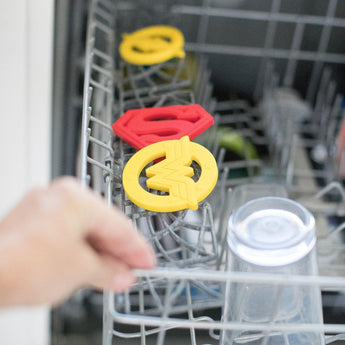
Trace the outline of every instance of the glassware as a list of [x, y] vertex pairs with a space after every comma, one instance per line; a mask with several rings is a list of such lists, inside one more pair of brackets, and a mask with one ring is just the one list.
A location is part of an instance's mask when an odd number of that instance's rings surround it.
[[247, 202], [257, 198], [266, 197], [278, 197], [287, 198], [287, 192], [284, 186], [280, 184], [276, 183], [247, 183], [249, 184], [244, 184], [237, 186], [232, 190], [229, 191], [230, 195], [230, 210], [237, 210], [241, 206]]
[[[278, 325], [283, 324], [323, 324], [321, 295], [319, 287], [315, 285], [309, 285], [293, 282], [289, 283], [289, 275], [317, 275], [317, 265], [314, 247], [316, 241], [314, 216], [302, 206], [289, 199], [278, 197], [264, 197], [249, 201], [236, 210], [230, 217], [228, 227], [229, 263], [229, 269], [236, 272], [276, 274], [287, 274], [286, 280], [274, 284], [264, 280], [255, 282], [232, 282], [226, 292], [227, 305], [224, 310], [225, 319], [241, 323]], [[320, 332], [300, 332], [297, 326], [294, 331], [285, 332], [278, 330], [266, 331], [245, 331], [237, 330], [224, 332], [223, 337], [224, 344], [276, 345], [320, 345], [324, 344], [323, 338]]]

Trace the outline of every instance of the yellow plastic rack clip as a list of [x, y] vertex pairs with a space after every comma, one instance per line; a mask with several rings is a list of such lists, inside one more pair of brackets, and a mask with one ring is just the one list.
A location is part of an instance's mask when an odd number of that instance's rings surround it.
[[[159, 212], [173, 212], [187, 208], [194, 209], [198, 209], [198, 202], [202, 201], [213, 189], [217, 181], [218, 175], [218, 171], [216, 162], [212, 154], [203, 146], [190, 141], [188, 135], [178, 140], [170, 140], [158, 142], [145, 147], [132, 156], [126, 165], [123, 172], [123, 186], [130, 200], [138, 206], [148, 210]], [[139, 182], [139, 177], [141, 172], [149, 163], [162, 157], [166, 158], [146, 169], [146, 174], [148, 178], [146, 182], [147, 187], [153, 189], [166, 192], [166, 195], [160, 195], [151, 193], [143, 188]], [[191, 178], [194, 174], [194, 170], [190, 166], [193, 161], [197, 162], [201, 169], [201, 174], [199, 178], [196, 182]]]
[[185, 52], [183, 51], [184, 37], [181, 31], [174, 27], [160, 25], [162, 26], [152, 26], [141, 29], [129, 34], [124, 34], [119, 50], [122, 58], [129, 63], [137, 65], [150, 65], [163, 62], [175, 57], [181, 58], [185, 57]]

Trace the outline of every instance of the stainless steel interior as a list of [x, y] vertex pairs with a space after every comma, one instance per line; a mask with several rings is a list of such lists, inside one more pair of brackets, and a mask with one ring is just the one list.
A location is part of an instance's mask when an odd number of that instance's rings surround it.
[[[74, 44], [67, 50], [72, 56], [70, 63], [72, 96], [67, 96], [65, 122], [55, 118], [59, 133], [64, 132], [62, 122], [67, 130], [65, 144], [56, 151], [56, 157], [70, 156], [55, 171], [73, 172], [75, 165], [81, 181], [103, 195], [109, 204], [116, 204], [132, 219], [156, 250], [159, 268], [150, 272], [137, 271], [138, 282], [129, 293], [118, 295], [105, 293], [102, 300], [99, 294], [89, 291], [81, 293], [56, 312], [56, 323], [62, 322], [74, 313], [94, 314], [89, 324], [100, 322], [100, 309], [103, 305], [102, 339], [96, 340], [104, 345], [129, 342], [167, 344], [178, 341], [188, 344], [222, 344], [222, 330], [235, 327], [258, 331], [258, 325], [233, 323], [222, 318], [222, 307], [228, 303], [225, 291], [231, 281], [282, 283], [285, 277], [225, 274], [227, 250], [225, 235], [227, 219], [232, 211], [231, 196], [233, 187], [246, 183], [278, 183], [286, 189], [289, 197], [304, 204], [316, 216], [318, 235], [317, 249], [320, 277], [291, 277], [295, 285], [314, 284], [323, 290], [324, 325], [293, 325], [294, 329], [323, 331], [326, 344], [341, 344], [345, 340], [344, 257], [343, 235], [345, 208], [345, 195], [338, 163], [335, 159], [336, 140], [343, 117], [343, 106], [345, 51], [343, 40], [345, 5], [343, 1], [264, 0], [255, 2], [246, 0], [144, 1], [91, 0], [87, 8], [84, 2], [76, 1], [68, 8], [58, 5], [60, 13], [68, 13], [77, 20], [70, 29], [75, 35]], [[128, 109], [199, 102], [215, 119], [215, 125], [198, 139], [215, 155], [219, 169], [219, 180], [214, 192], [199, 207], [198, 212], [157, 213], [145, 211], [132, 204], [123, 191], [121, 176], [124, 165], [135, 151], [114, 135], [110, 125]], [[131, 65], [121, 60], [117, 51], [122, 34], [150, 25], [163, 23], [175, 26], [185, 34], [187, 57], [144, 68]], [[243, 139], [243, 153], [230, 155], [219, 143], [219, 129], [228, 127]], [[260, 328], [263, 335], [257, 344], [269, 344], [269, 331], [279, 331], [272, 323]], [[83, 95], [78, 92], [78, 71], [84, 71]], [[58, 94], [55, 101], [61, 105], [64, 96]], [[84, 52], [80, 45], [83, 34], [86, 42]], [[56, 61], [57, 71], [67, 64]], [[256, 148], [257, 155], [249, 154], [252, 145]], [[67, 81], [57, 80], [58, 86]], [[76, 115], [82, 104], [82, 112]]]

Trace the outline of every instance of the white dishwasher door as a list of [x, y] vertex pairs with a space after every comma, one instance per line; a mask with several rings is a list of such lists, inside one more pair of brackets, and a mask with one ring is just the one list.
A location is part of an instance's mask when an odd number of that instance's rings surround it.
[[[54, 0], [19, 0], [14, 2], [8, 1], [0, 2], [0, 21], [1, 25], [0, 36], [1, 53], [0, 60], [0, 73], [2, 80], [0, 86], [1, 116], [1, 136], [0, 155], [2, 159], [0, 186], [1, 195], [0, 202], [0, 218], [4, 216], [32, 185], [44, 185], [50, 180], [51, 152], [51, 113], [52, 67]], [[31, 308], [0, 309], [0, 344], [12, 345], [49, 345], [49, 310], [47, 306]]]

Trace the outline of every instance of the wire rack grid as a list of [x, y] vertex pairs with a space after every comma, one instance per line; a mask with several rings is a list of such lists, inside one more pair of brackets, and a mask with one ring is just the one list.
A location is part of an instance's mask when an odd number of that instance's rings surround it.
[[[104, 292], [103, 345], [109, 345], [122, 339], [132, 339], [143, 344], [154, 342], [160, 344], [169, 343], [169, 336], [180, 330], [187, 330], [182, 342], [194, 344], [223, 344], [226, 331], [245, 331], [251, 336], [238, 338], [235, 343], [270, 344], [271, 334], [286, 334], [283, 344], [293, 344], [287, 335], [297, 331], [323, 333], [327, 344], [345, 340], [345, 325], [341, 323], [275, 323], [273, 309], [270, 322], [264, 324], [224, 318], [224, 308], [229, 302], [229, 290], [232, 283], [255, 284], [270, 284], [277, 287], [274, 293], [278, 293], [281, 286], [315, 286], [330, 296], [337, 296], [342, 303], [345, 289], [343, 232], [345, 209], [345, 191], [339, 180], [338, 166], [334, 163], [335, 138], [343, 117], [342, 96], [332, 75], [333, 68], [345, 65], [345, 55], [328, 50], [334, 30], [345, 27], [345, 21], [337, 15], [342, 9], [340, 1], [330, 0], [323, 8], [323, 13], [291, 13], [285, 10], [286, 2], [278, 0], [267, 1], [262, 9], [245, 1], [226, 2], [218, 0], [191, 1], [186, 3], [164, 1], [150, 7], [143, 1], [91, 0], [87, 36], [80, 163], [80, 175], [82, 183], [91, 187], [104, 196], [109, 205], [116, 204], [128, 215], [155, 249], [159, 268], [152, 271], [136, 271], [139, 280], [128, 293], [117, 295]], [[141, 209], [129, 201], [123, 190], [121, 179], [124, 166], [135, 150], [114, 135], [110, 124], [128, 109], [198, 103], [215, 116], [215, 124], [199, 141], [209, 148], [216, 158], [220, 174], [216, 189], [207, 200], [200, 205], [198, 211], [187, 210], [173, 213], [156, 213]], [[320, 276], [288, 276], [231, 272], [227, 270], [226, 220], [232, 211], [230, 200], [233, 186], [245, 183], [264, 183], [268, 181], [280, 183], [292, 198], [307, 206], [316, 217], [318, 232], [317, 250]], [[181, 27], [186, 36], [187, 58], [174, 60], [144, 68], [130, 65], [117, 57], [116, 50], [122, 34], [146, 25], [153, 25], [159, 20]], [[250, 92], [255, 102], [240, 97], [218, 100], [213, 99], [213, 86], [208, 61], [214, 67], [219, 58], [254, 58], [256, 65], [256, 80]], [[229, 23], [264, 24], [260, 47], [227, 42], [208, 33], [225, 21]], [[241, 136], [243, 147], [240, 155], [228, 157], [228, 152], [220, 143], [223, 126]], [[307, 63], [310, 67], [308, 85], [302, 98], [293, 88], [298, 80], [299, 66]], [[314, 53], [304, 49], [304, 38], [310, 26], [316, 27], [319, 34]], [[289, 25], [291, 40], [282, 47], [276, 46], [276, 37], [281, 25]], [[250, 151], [254, 145], [260, 154], [255, 155]]]

